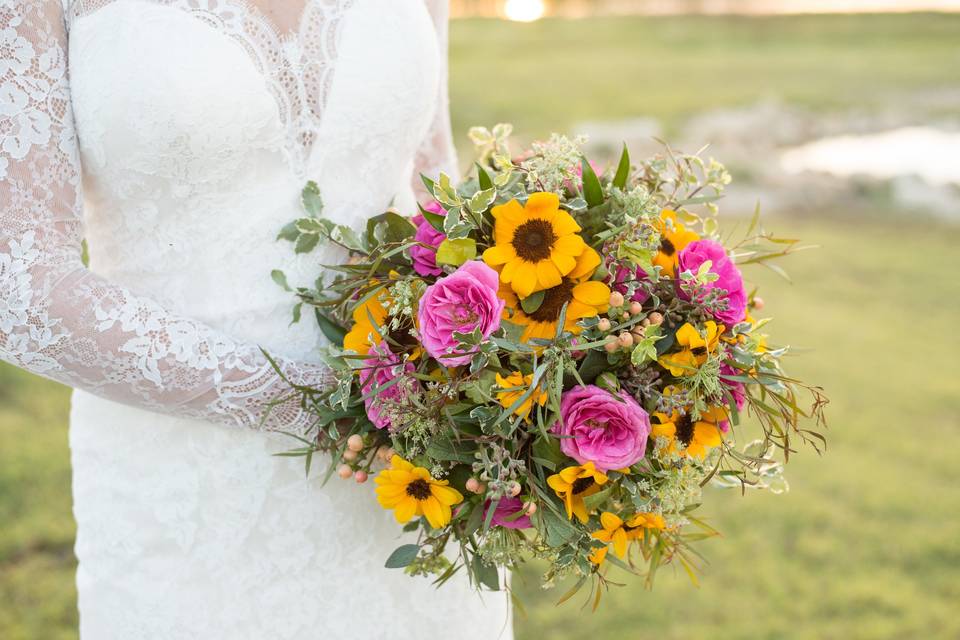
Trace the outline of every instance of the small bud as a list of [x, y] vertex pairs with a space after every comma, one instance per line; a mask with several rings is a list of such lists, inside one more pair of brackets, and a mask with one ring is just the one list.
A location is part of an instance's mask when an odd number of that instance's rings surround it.
[[633, 316], [639, 315], [642, 311], [642, 304], [637, 301], [632, 301], [629, 306], [629, 313]]
[[466, 481], [465, 486], [466, 490], [472, 493], [478, 494], [481, 486], [481, 483], [476, 478], [472, 477]]
[[601, 318], [597, 325], [598, 329], [603, 332], [608, 332], [611, 328], [611, 321], [606, 318]]
[[630, 312], [624, 311], [621, 316], [621, 319], [625, 321], [630, 319], [630, 317], [631, 317], [629, 313]]
[[344, 461], [351, 462], [355, 461], [358, 457], [358, 452], [348, 449], [343, 452], [342, 457]]
[[509, 488], [509, 494], [511, 497], [515, 497], [521, 493], [522, 488], [520, 484], [514, 481]]
[[610, 306], [615, 307], [622, 307], [625, 301], [623, 294], [614, 290], [610, 295], [609, 302]]
[[358, 434], [354, 434], [349, 437], [347, 441], [347, 446], [350, 451], [358, 452], [362, 450], [364, 446], [363, 438]]
[[752, 305], [755, 310], [760, 311], [765, 307], [765, 301], [760, 296], [755, 296], [752, 301]]
[[620, 387], [618, 378], [612, 371], [605, 371], [596, 378], [595, 382], [596, 386], [611, 392], [617, 392]]
[[624, 332], [619, 335], [618, 339], [620, 346], [624, 348], [628, 348], [632, 346], [634, 342], [633, 335], [629, 332]]
[[349, 479], [353, 475], [353, 471], [349, 465], [345, 464], [341, 464], [337, 470], [338, 476], [343, 479]]
[[649, 320], [651, 325], [659, 325], [663, 323], [665, 317], [661, 313], [657, 312], [653, 312], [648, 315], [647, 319]]
[[368, 473], [362, 470], [359, 470], [354, 473], [354, 479], [358, 484], [362, 484], [366, 482], [368, 478]]

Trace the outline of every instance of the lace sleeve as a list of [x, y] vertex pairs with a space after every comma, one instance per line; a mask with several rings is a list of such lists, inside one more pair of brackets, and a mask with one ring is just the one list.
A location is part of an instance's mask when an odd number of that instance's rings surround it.
[[435, 26], [441, 58], [441, 76], [438, 90], [436, 109], [432, 124], [418, 151], [413, 179], [414, 190], [422, 199], [429, 198], [420, 178], [421, 174], [434, 177], [442, 171], [453, 177], [457, 177], [459, 172], [451, 128], [448, 86], [448, 58], [449, 4], [448, 0], [425, 0]]
[[[257, 346], [236, 341], [200, 323], [166, 312], [158, 303], [97, 277], [84, 267], [80, 252], [83, 232], [79, 156], [74, 134], [66, 65], [66, 37], [61, 0], [22, 0], [0, 3], [0, 359], [55, 380], [119, 402], [171, 414], [251, 427], [301, 430], [309, 419], [281, 376], [277, 374]], [[279, 359], [280, 368], [292, 383], [319, 386], [325, 381], [322, 367]]]

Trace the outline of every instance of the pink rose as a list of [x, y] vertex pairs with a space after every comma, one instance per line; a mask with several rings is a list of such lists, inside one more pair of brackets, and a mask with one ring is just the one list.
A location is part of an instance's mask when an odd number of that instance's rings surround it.
[[[426, 220], [422, 214], [418, 214], [410, 220], [417, 228], [414, 239], [418, 242], [433, 248], [432, 249], [419, 245], [411, 246], [410, 251], [414, 269], [420, 276], [437, 276], [443, 273], [436, 263], [436, 250], [446, 238], [445, 234], [437, 230]], [[446, 213], [438, 202], [433, 201], [422, 208], [442, 216]]]
[[[702, 264], [711, 261], [710, 271], [718, 276], [718, 279], [705, 285], [706, 289], [722, 289], [727, 292], [723, 297], [727, 302], [726, 308], [713, 314], [718, 320], [731, 327], [744, 319], [747, 305], [747, 296], [740, 271], [730, 259], [723, 246], [712, 240], [697, 240], [688, 245], [678, 254], [679, 272], [688, 271], [696, 273]], [[689, 300], [688, 295], [680, 289], [680, 296]]]
[[468, 261], [451, 274], [438, 280], [426, 289], [420, 301], [418, 317], [421, 342], [428, 354], [446, 366], [458, 366], [469, 363], [473, 354], [458, 349], [454, 333], [471, 333], [478, 328], [484, 340], [499, 328], [505, 303], [498, 295], [499, 277], [496, 271], [480, 261]]
[[628, 467], [643, 458], [650, 429], [649, 415], [630, 395], [622, 391], [615, 395], [596, 386], [589, 385], [575, 387], [561, 395], [561, 420], [552, 430], [561, 437], [560, 444], [562, 452], [580, 463], [593, 462], [597, 468], [603, 471]]
[[[492, 517], [491, 524], [495, 526], [499, 526], [512, 529], [523, 529], [532, 527], [532, 523], [529, 515], [524, 515], [517, 518], [513, 518], [518, 512], [522, 511], [524, 506], [522, 502], [518, 497], [501, 497]], [[490, 500], [484, 503], [484, 520], [490, 505]]]
[[[380, 389], [399, 376], [415, 371], [415, 366], [411, 362], [402, 363], [399, 357], [390, 350], [386, 342], [381, 342], [371, 348], [359, 374], [360, 383], [364, 396], [376, 389]], [[378, 429], [391, 429], [392, 422], [384, 410], [384, 401], [401, 401], [410, 388], [399, 382], [377, 392], [364, 400], [368, 418]], [[419, 387], [419, 382], [411, 377], [412, 384]]]

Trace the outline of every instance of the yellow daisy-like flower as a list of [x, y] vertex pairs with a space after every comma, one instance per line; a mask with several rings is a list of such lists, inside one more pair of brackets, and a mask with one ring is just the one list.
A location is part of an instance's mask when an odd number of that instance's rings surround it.
[[530, 314], [524, 312], [517, 298], [508, 286], [501, 286], [499, 294], [507, 303], [503, 318], [525, 327], [521, 340], [525, 342], [533, 338], [552, 339], [556, 334], [561, 310], [567, 305], [564, 329], [574, 334], [579, 334], [582, 329], [578, 324], [580, 320], [606, 312], [609, 307], [610, 288], [602, 282], [588, 280], [601, 262], [599, 254], [593, 248], [588, 247], [578, 258], [576, 266], [557, 286], [547, 289], [544, 293], [544, 298], [537, 310]]
[[381, 289], [364, 303], [356, 307], [352, 314], [354, 325], [344, 338], [344, 349], [360, 355], [366, 355], [375, 343], [379, 344], [383, 338], [376, 329], [383, 326], [388, 316], [384, 303], [387, 297], [386, 289]]
[[603, 472], [597, 470], [593, 462], [588, 462], [583, 465], [566, 467], [557, 474], [552, 475], [547, 478], [548, 485], [555, 491], [556, 495], [564, 500], [568, 519], [572, 519], [575, 514], [582, 523], [588, 522], [589, 516], [583, 499], [600, 491], [601, 486], [607, 482], [608, 478]]
[[[533, 382], [533, 374], [523, 375], [520, 371], [515, 371], [505, 378], [496, 373], [496, 381], [499, 388], [512, 390], [496, 392], [498, 400], [505, 409], [510, 407], [524, 395]], [[548, 401], [548, 392], [539, 387], [515, 410], [514, 414], [520, 416], [529, 421], [534, 402], [542, 406]]]
[[625, 558], [629, 542], [641, 538], [647, 528], [661, 530], [665, 528], [665, 521], [659, 514], [649, 513], [639, 513], [625, 521], [615, 514], [608, 512], [603, 512], [600, 517], [602, 528], [592, 534], [593, 538], [608, 543], [606, 547], [595, 549], [588, 558], [596, 564], [601, 564], [605, 559], [609, 548], [609, 543], [612, 543], [614, 551], [621, 559]]
[[677, 376], [692, 375], [698, 367], [708, 360], [708, 355], [716, 350], [721, 335], [725, 329], [724, 325], [718, 324], [711, 320], [705, 323], [705, 329], [702, 333], [689, 323], [684, 324], [676, 333], [676, 342], [681, 347], [681, 351], [665, 354], [658, 359], [660, 365], [669, 370], [672, 375]]
[[432, 528], [439, 529], [451, 522], [452, 514], [451, 506], [463, 501], [463, 495], [444, 481], [434, 479], [426, 468], [418, 467], [394, 454], [391, 460], [391, 467], [380, 472], [376, 478], [378, 503], [386, 509], [393, 509], [398, 523], [405, 523], [417, 516], [425, 516]]
[[495, 220], [494, 231], [495, 244], [484, 252], [483, 259], [490, 266], [500, 270], [501, 281], [510, 285], [512, 289], [521, 299], [535, 292], [560, 285], [563, 278], [577, 267], [577, 259], [588, 247], [577, 233], [582, 229], [571, 215], [559, 208], [560, 201], [556, 193], [540, 193], [531, 194], [525, 205], [521, 206], [516, 200], [494, 207], [491, 212]]
[[678, 253], [689, 244], [700, 239], [696, 233], [687, 229], [678, 221], [676, 212], [665, 208], [660, 214], [660, 218], [654, 225], [660, 235], [660, 246], [658, 252], [652, 261], [653, 265], [662, 267], [662, 274], [674, 278], [678, 265]]
[[720, 445], [722, 441], [721, 431], [717, 423], [726, 418], [726, 411], [721, 407], [715, 407], [701, 413], [699, 420], [693, 420], [690, 412], [673, 411], [670, 415], [660, 412], [656, 412], [652, 415], [660, 422], [651, 424], [651, 438], [664, 437], [670, 442], [666, 450], [671, 453], [678, 451], [681, 455], [703, 459], [709, 449]]

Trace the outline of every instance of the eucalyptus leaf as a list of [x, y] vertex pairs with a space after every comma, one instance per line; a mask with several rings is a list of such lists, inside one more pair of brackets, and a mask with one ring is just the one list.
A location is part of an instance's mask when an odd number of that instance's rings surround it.
[[534, 314], [541, 306], [545, 297], [546, 292], [542, 290], [530, 295], [520, 301], [521, 307], [526, 314]]
[[411, 564], [416, 558], [419, 552], [419, 546], [415, 544], [407, 544], [401, 546], [394, 550], [388, 558], [385, 564], [385, 568], [403, 568]]

